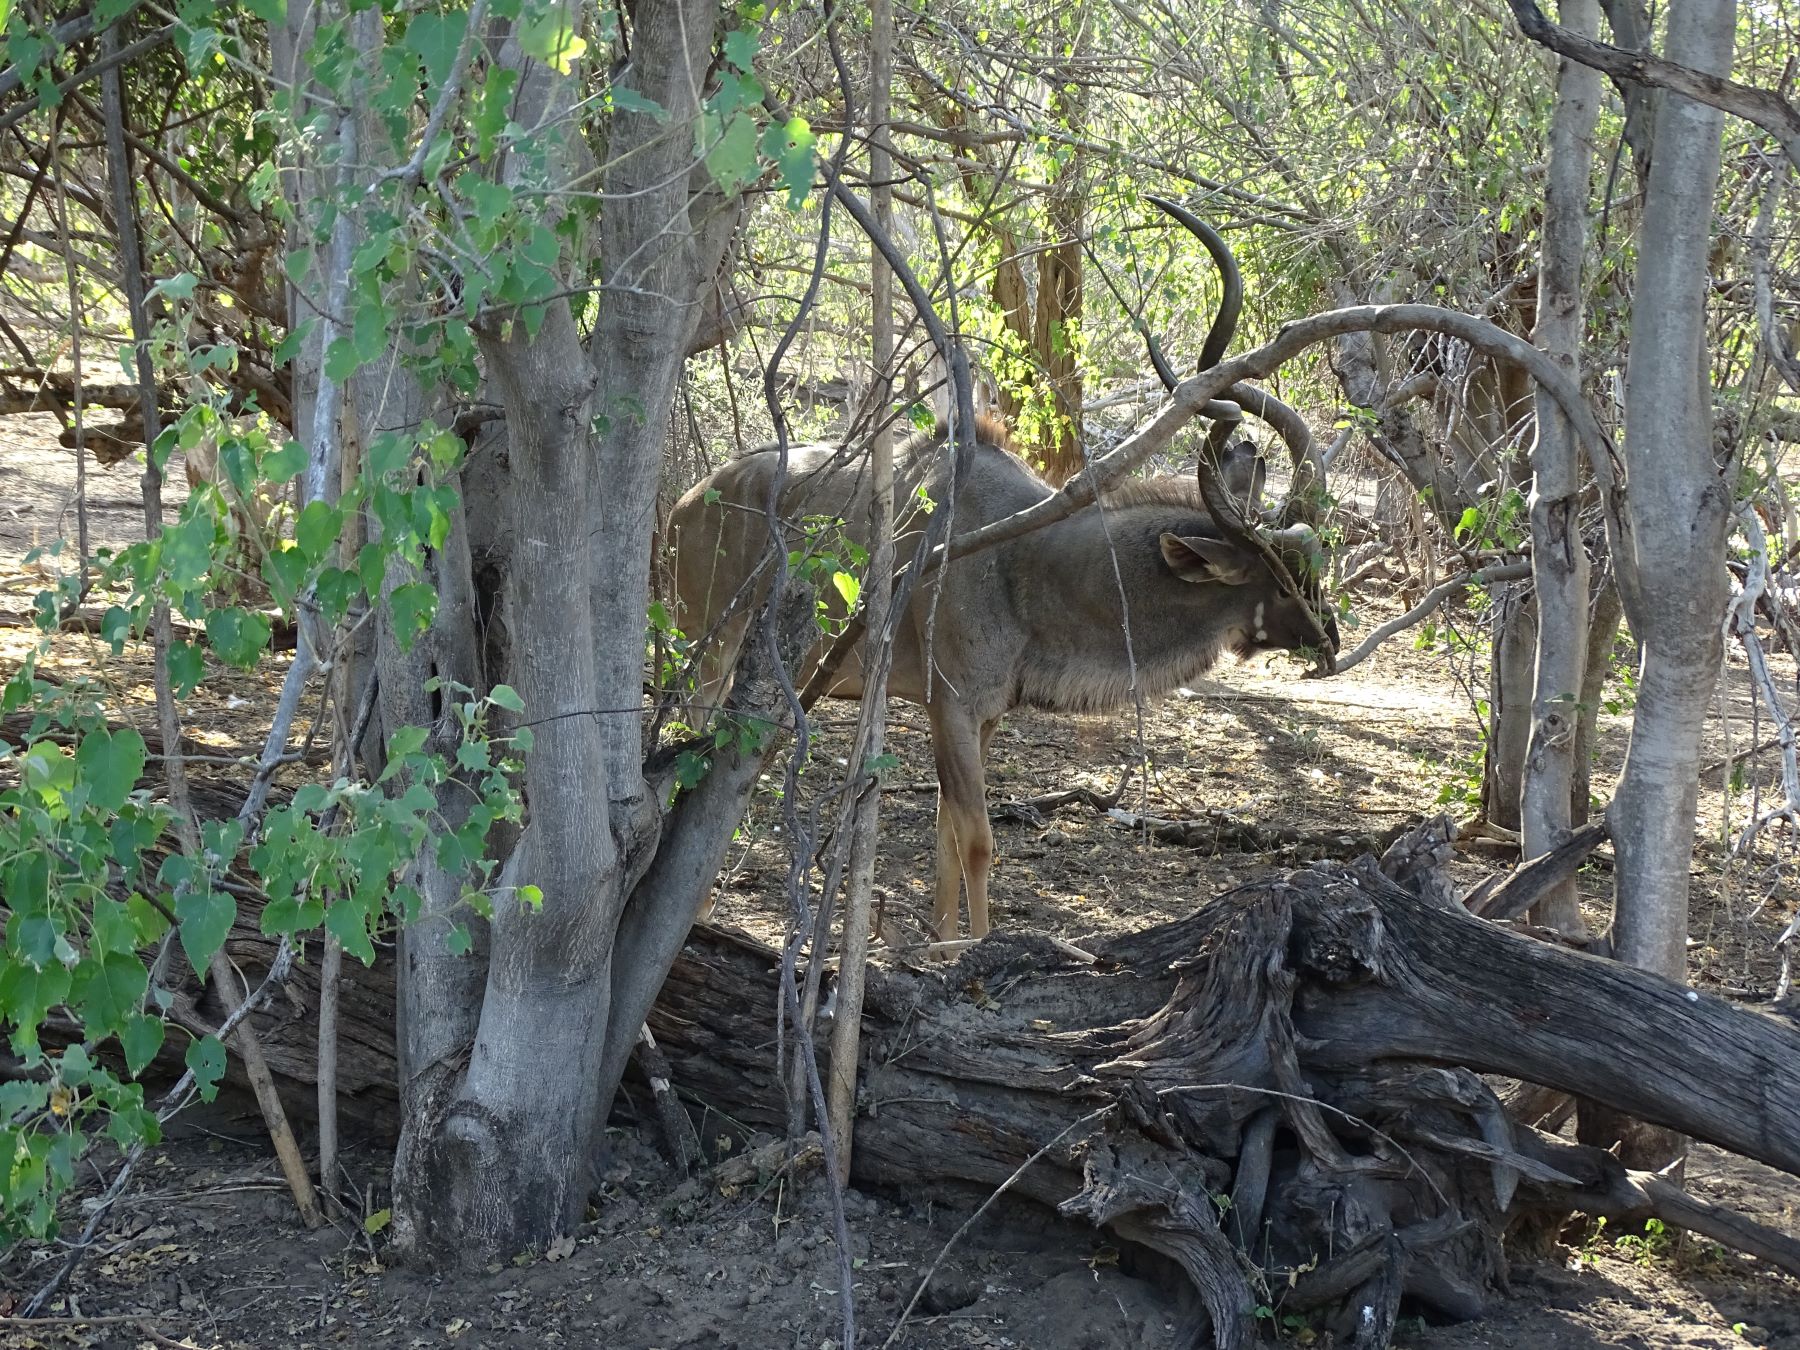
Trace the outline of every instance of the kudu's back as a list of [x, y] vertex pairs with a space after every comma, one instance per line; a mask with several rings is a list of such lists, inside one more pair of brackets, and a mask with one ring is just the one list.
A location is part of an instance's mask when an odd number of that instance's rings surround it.
[[[721, 701], [745, 634], [767, 592], [772, 567], [765, 505], [778, 469], [777, 452], [764, 449], [732, 460], [684, 494], [671, 512], [669, 534], [675, 557], [677, 624], [702, 650], [700, 703], [710, 707]], [[921, 585], [897, 625], [889, 690], [896, 696], [923, 703], [927, 694], [924, 672], [925, 630], [938, 583], [943, 586], [930, 636], [936, 675], [957, 691], [972, 682], [1002, 680], [1020, 638], [1009, 626], [1008, 590], [997, 573], [996, 553], [959, 561], [942, 581]], [[984, 419], [975, 458], [951, 499], [941, 436], [915, 436], [896, 450], [897, 561], [909, 561], [933, 510], [953, 508], [956, 533], [966, 532], [1040, 501], [1052, 490], [1014, 455], [999, 446], [997, 431]], [[792, 446], [778, 511], [785, 528], [783, 547], [844, 556], [843, 540], [869, 548], [868, 512], [871, 489], [868, 456], [827, 445]], [[852, 653], [832, 687], [832, 694], [855, 698], [861, 691], [860, 663]], [[821, 596], [840, 618], [845, 606], [834, 588]], [[809, 666], [823, 655], [823, 641], [809, 657]]]

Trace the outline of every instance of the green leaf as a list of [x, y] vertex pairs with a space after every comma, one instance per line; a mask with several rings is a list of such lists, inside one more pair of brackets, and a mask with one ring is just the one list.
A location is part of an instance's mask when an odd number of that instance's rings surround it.
[[216, 527], [211, 517], [202, 511], [195, 511], [191, 503], [187, 509], [193, 514], [163, 532], [163, 562], [176, 589], [184, 591], [198, 588], [207, 578], [212, 566]]
[[346, 953], [356, 956], [366, 966], [372, 965], [375, 958], [375, 952], [368, 933], [366, 909], [351, 898], [341, 898], [327, 909], [325, 915], [325, 928], [338, 938]]
[[36, 1030], [50, 1008], [62, 1003], [68, 996], [71, 984], [70, 971], [52, 961], [39, 969], [19, 960], [0, 963], [0, 1016], [21, 1030], [29, 1033], [28, 1044], [36, 1045]]
[[186, 698], [192, 693], [203, 677], [204, 669], [202, 650], [197, 644], [191, 644], [182, 639], [174, 639], [171, 643], [167, 657], [170, 679], [177, 698]]
[[193, 1072], [200, 1097], [205, 1102], [212, 1102], [217, 1096], [217, 1087], [224, 1074], [226, 1063], [225, 1049], [216, 1036], [209, 1034], [190, 1043], [184, 1058], [187, 1068]]
[[129, 1074], [135, 1077], [153, 1060], [164, 1042], [165, 1028], [162, 1019], [138, 1013], [128, 1016], [119, 1036]]
[[541, 12], [524, 20], [517, 30], [521, 47], [526, 53], [550, 66], [563, 75], [568, 75], [588, 47], [586, 41], [575, 33], [568, 12], [559, 7]]
[[295, 542], [310, 564], [321, 563], [343, 530], [343, 512], [337, 507], [320, 499], [309, 503], [301, 512], [295, 524]]
[[409, 725], [398, 728], [390, 735], [387, 750], [387, 758], [390, 764], [420, 752], [429, 736], [429, 729], [421, 726]]
[[805, 118], [794, 117], [784, 125], [771, 124], [763, 139], [763, 152], [774, 160], [781, 180], [788, 191], [788, 207], [790, 211], [798, 210], [812, 187], [816, 138]]
[[361, 578], [354, 572], [328, 566], [320, 572], [316, 582], [315, 594], [322, 612], [328, 623], [335, 624], [342, 619], [363, 587]]
[[416, 637], [430, 627], [436, 612], [437, 594], [431, 586], [423, 583], [410, 583], [394, 589], [388, 597], [394, 635], [402, 651], [408, 651]]
[[518, 70], [504, 69], [490, 70], [475, 95], [470, 124], [476, 135], [476, 156], [484, 163], [491, 160], [498, 146], [499, 138], [507, 126], [512, 93], [518, 78]]
[[130, 637], [133, 625], [132, 612], [120, 606], [114, 605], [108, 607], [102, 618], [100, 635], [103, 641], [107, 642], [115, 656], [122, 654], [124, 642]]
[[541, 911], [543, 903], [543, 894], [540, 888], [532, 883], [518, 887], [517, 895], [520, 902], [535, 910]]
[[465, 955], [472, 949], [472, 936], [466, 925], [458, 922], [446, 936], [445, 940], [446, 948], [454, 955], [460, 957]]
[[377, 482], [407, 467], [411, 457], [412, 443], [410, 439], [394, 432], [384, 432], [372, 438], [365, 451], [364, 464], [366, 475]]
[[315, 928], [323, 921], [325, 909], [322, 903], [312, 898], [301, 899], [290, 896], [270, 900], [262, 911], [260, 923], [262, 932], [267, 936], [291, 936]]
[[103, 812], [114, 813], [121, 809], [143, 772], [147, 759], [145, 741], [135, 729], [127, 727], [114, 734], [101, 729], [88, 733], [82, 740], [76, 754], [76, 766], [88, 789], [90, 804]]
[[308, 460], [306, 448], [297, 440], [289, 440], [278, 450], [265, 457], [262, 464], [262, 472], [272, 483], [282, 483], [297, 477], [306, 467]]
[[326, 377], [340, 384], [345, 382], [359, 370], [362, 360], [351, 337], [341, 336], [334, 339], [327, 350], [324, 361], [324, 370]]
[[[755, 181], [760, 175], [755, 124], [747, 113], [738, 113], [721, 130], [705, 156], [706, 167], [726, 194], [734, 194]], [[713, 120], [708, 116], [702, 123], [709, 123]]]
[[26, 786], [48, 797], [57, 797], [74, 787], [77, 774], [74, 758], [50, 742], [38, 742], [27, 747], [19, 758], [21, 776]]
[[68, 1001], [82, 1017], [88, 1035], [96, 1037], [123, 1031], [127, 1018], [138, 1011], [148, 987], [148, 974], [142, 962], [133, 954], [109, 953], [100, 958], [86, 957], [76, 967], [72, 977]]
[[[298, 547], [287, 546], [286, 541], [279, 541], [277, 545], [265, 553], [261, 570], [273, 598], [284, 609], [291, 609], [294, 601], [305, 581], [308, 568], [307, 560]], [[327, 621], [334, 623], [342, 616], [342, 610], [333, 615], [327, 610]]]
[[842, 571], [835, 571], [832, 576], [833, 585], [848, 607], [854, 608], [860, 595], [860, 583], [853, 574]]
[[253, 669], [270, 642], [272, 631], [270, 620], [264, 614], [236, 607], [227, 607], [209, 612], [206, 617], [205, 626], [209, 640], [216, 655], [225, 663], [244, 670]]
[[751, 69], [758, 46], [758, 35], [752, 30], [739, 29], [726, 33], [722, 45], [726, 60], [741, 72], [748, 73]]
[[208, 888], [202, 891], [191, 890], [178, 895], [175, 906], [182, 946], [196, 972], [204, 975], [212, 958], [222, 947], [236, 916], [236, 900], [228, 893]]
[[467, 23], [467, 13], [455, 12], [442, 15], [427, 12], [414, 15], [405, 32], [405, 46], [420, 58], [433, 94], [443, 85], [451, 73]]
[[383, 1231], [391, 1221], [391, 1209], [381, 1209], [368, 1215], [363, 1222], [363, 1229], [366, 1235], [373, 1236]]
[[[25, 950], [25, 933], [15, 925], [25, 922], [26, 911], [36, 911], [36, 918], [49, 922], [43, 911], [50, 903], [50, 850], [32, 850], [11, 859], [0, 871], [0, 882], [4, 882], [5, 902], [13, 907], [13, 918], [7, 921], [7, 941], [15, 956], [21, 956]], [[52, 934], [43, 947], [47, 956], [56, 949], [56, 926], [53, 922], [49, 929]]]
[[90, 918], [90, 927], [93, 949], [98, 952], [129, 953], [135, 951], [141, 941], [136, 921], [125, 905], [104, 896], [95, 900]]
[[490, 702], [515, 714], [523, 714], [525, 706], [523, 700], [511, 686], [503, 683], [495, 686], [490, 692], [488, 696]]
[[611, 91], [614, 107], [619, 110], [644, 114], [649, 116], [659, 123], [666, 123], [669, 118], [668, 112], [657, 102], [624, 85], [615, 85]]

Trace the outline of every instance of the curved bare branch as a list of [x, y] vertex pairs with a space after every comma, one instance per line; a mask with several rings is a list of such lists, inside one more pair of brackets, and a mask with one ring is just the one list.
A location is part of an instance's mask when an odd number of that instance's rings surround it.
[[1623, 472], [1615, 449], [1584, 398], [1576, 381], [1539, 349], [1490, 322], [1462, 312], [1429, 305], [1350, 306], [1291, 322], [1269, 343], [1179, 382], [1168, 401], [1145, 425], [1042, 502], [953, 539], [934, 553], [927, 567], [990, 548], [1071, 515], [1114, 486], [1152, 454], [1165, 448], [1181, 429], [1239, 381], [1266, 378], [1287, 361], [1313, 345], [1354, 332], [1394, 333], [1425, 330], [1455, 337], [1491, 359], [1513, 363], [1525, 371], [1554, 398], [1575, 429], [1614, 515], [1612, 499]]

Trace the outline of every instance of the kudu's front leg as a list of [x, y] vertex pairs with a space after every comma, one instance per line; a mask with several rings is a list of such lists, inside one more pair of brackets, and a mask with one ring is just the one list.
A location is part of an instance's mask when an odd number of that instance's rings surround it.
[[936, 941], [948, 941], [956, 938], [960, 891], [967, 886], [970, 936], [979, 940], [989, 932], [988, 883], [993, 853], [993, 837], [986, 807], [983, 761], [999, 719], [982, 724], [964, 710], [936, 702], [929, 709], [939, 786], [937, 860], [932, 927]]

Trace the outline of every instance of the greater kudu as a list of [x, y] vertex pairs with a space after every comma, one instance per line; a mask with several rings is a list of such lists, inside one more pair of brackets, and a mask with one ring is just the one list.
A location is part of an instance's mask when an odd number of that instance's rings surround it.
[[[1132, 481], [1071, 516], [998, 546], [952, 562], [921, 581], [896, 627], [888, 692], [926, 708], [939, 785], [933, 929], [941, 941], [955, 936], [959, 893], [966, 884], [972, 937], [989, 931], [988, 876], [994, 850], [982, 770], [992, 736], [1006, 712], [1020, 706], [1095, 713], [1166, 694], [1206, 672], [1223, 654], [1317, 647], [1320, 633], [1336, 651], [1337, 626], [1318, 615], [1317, 560], [1305, 527], [1273, 536], [1285, 568], [1302, 579], [1297, 593], [1277, 577], [1267, 538], [1259, 546], [1214, 521], [1194, 477]], [[764, 449], [729, 462], [684, 494], [670, 516], [679, 625], [686, 635], [707, 642], [701, 661], [701, 705], [720, 703], [759, 597], [769, 534], [764, 510], [779, 466], [777, 453]], [[796, 548], [822, 522], [865, 545], [869, 487], [866, 456], [826, 444], [791, 448], [778, 506]], [[955, 480], [953, 529], [961, 533], [1009, 516], [1049, 497], [1054, 490], [1010, 449], [1004, 424], [982, 417], [974, 455]], [[896, 451], [896, 502], [916, 504], [900, 516], [898, 557], [905, 559], [927, 523], [920, 495], [937, 509], [952, 500], [941, 428], [912, 438]], [[1262, 461], [1242, 442], [1223, 455], [1219, 483], [1252, 504], [1261, 489]], [[851, 654], [827, 692], [857, 698], [863, 683], [857, 655]], [[1235, 324], [1235, 307], [1222, 308], [1207, 347], [1223, 351], [1218, 332]]]

